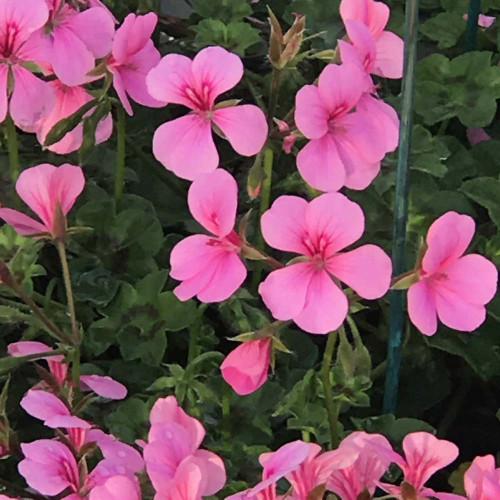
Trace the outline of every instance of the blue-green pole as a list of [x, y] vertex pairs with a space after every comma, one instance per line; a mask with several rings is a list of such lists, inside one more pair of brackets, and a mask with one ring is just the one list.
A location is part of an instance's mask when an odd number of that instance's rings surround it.
[[[396, 185], [394, 208], [392, 259], [394, 277], [402, 274], [405, 270], [405, 254], [409, 188], [409, 180], [413, 109], [415, 90], [415, 71], [417, 59], [418, 21], [418, 0], [406, 0], [404, 66], [402, 88], [402, 103]], [[390, 328], [388, 346], [387, 365], [383, 409], [384, 413], [395, 413], [397, 402], [401, 356], [401, 349], [402, 337], [405, 321], [404, 293], [393, 289], [390, 293]]]
[[478, 26], [478, 20], [481, 9], [481, 0], [470, 0], [469, 4], [468, 15], [464, 48], [465, 52], [475, 50], [476, 46]]

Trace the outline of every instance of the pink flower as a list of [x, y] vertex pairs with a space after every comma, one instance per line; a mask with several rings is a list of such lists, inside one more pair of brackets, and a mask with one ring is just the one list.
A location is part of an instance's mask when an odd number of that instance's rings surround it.
[[[50, 347], [40, 342], [34, 341], [19, 341], [8, 345], [8, 353], [12, 356], [16, 357], [47, 352], [51, 350]], [[66, 378], [68, 367], [67, 363], [63, 363], [64, 356], [60, 355], [56, 355], [45, 358], [48, 364], [50, 372], [58, 384], [62, 385]]]
[[37, 221], [22, 213], [9, 208], [0, 208], [0, 218], [12, 226], [21, 235], [31, 235], [41, 233], [49, 233], [56, 237], [61, 236], [54, 234], [54, 230], [59, 230], [54, 225], [57, 205], [59, 204], [65, 216], [68, 213], [84, 187], [85, 181], [81, 168], [67, 164], [58, 167], [48, 164], [42, 164], [23, 171], [16, 182], [16, 190], [21, 199], [38, 215], [42, 222]]
[[410, 320], [424, 335], [433, 335], [437, 329], [437, 319], [450, 328], [461, 331], [473, 331], [482, 324], [486, 316], [485, 306], [496, 294], [498, 273], [495, 265], [482, 256], [475, 254], [463, 255], [474, 235], [475, 223], [471, 217], [453, 212], [447, 212], [433, 223], [429, 229], [426, 240], [428, 248], [424, 255], [421, 267], [417, 272], [418, 281], [408, 289], [408, 309]]
[[464, 484], [466, 493], [469, 500], [495, 500], [500, 498], [500, 468], [496, 468], [495, 463], [495, 458], [491, 455], [481, 456], [476, 457], [467, 471], [464, 476]]
[[121, 27], [117, 30], [114, 40], [112, 53], [106, 61], [108, 69], [113, 73], [113, 85], [123, 106], [129, 115], [133, 115], [133, 111], [129, 101], [128, 96], [140, 104], [151, 107], [162, 107], [164, 103], [156, 100], [149, 94], [146, 84], [146, 77], [150, 70], [159, 64], [161, 57], [150, 38], [157, 23], [157, 17], [155, 13], [151, 13], [141, 16], [130, 14], [126, 17]]
[[[496, 16], [488, 16], [481, 14], [479, 14], [478, 21], [478, 26], [484, 28], [488, 28], [494, 24], [496, 20]], [[466, 20], [468, 19], [468, 15], [467, 13], [463, 15], [463, 19]]]
[[126, 476], [117, 475], [110, 478], [101, 486], [97, 486], [92, 489], [90, 493], [89, 500], [140, 500], [141, 496], [136, 483], [133, 480]]
[[75, 459], [71, 451], [63, 444], [57, 441], [53, 440], [42, 439], [34, 442], [21, 444], [21, 448], [25, 458], [19, 463], [18, 467], [19, 473], [23, 476], [30, 487], [42, 494], [52, 496], [57, 495], [68, 488], [75, 493], [79, 490], [80, 483], [78, 467]]
[[[457, 458], [459, 451], [456, 445], [448, 441], [439, 439], [427, 432], [415, 432], [407, 435], [403, 441], [403, 448], [406, 460], [393, 451], [386, 456], [392, 456], [393, 461], [403, 470], [404, 480], [415, 488], [418, 498], [434, 497], [435, 496], [440, 497], [442, 494], [436, 492], [424, 486], [428, 479], [439, 470], [447, 466]], [[400, 487], [384, 483], [380, 483], [380, 487], [389, 493], [395, 495], [400, 495]]]
[[50, 62], [57, 77], [66, 85], [71, 86], [80, 85], [88, 80], [88, 73], [94, 69], [95, 59], [104, 57], [110, 52], [115, 31], [113, 18], [106, 9], [99, 7], [92, 7], [82, 12], [78, 12], [67, 4], [63, 4], [58, 0], [46, 0], [50, 8], [50, 15], [46, 27], [49, 31], [44, 38], [49, 47]]
[[466, 130], [466, 134], [469, 141], [471, 145], [474, 145], [480, 142], [489, 140], [492, 138], [485, 131], [483, 128], [467, 128]]
[[[292, 133], [290, 133], [283, 138], [282, 150], [287, 154], [290, 154], [298, 136]], [[277, 125], [279, 130], [282, 134], [286, 133], [290, 131], [289, 125], [285, 121], [274, 118], [274, 121]]]
[[92, 391], [101, 396], [109, 399], [120, 400], [125, 398], [127, 394], [127, 390], [124, 385], [107, 376], [91, 375], [83, 375], [80, 377], [81, 387], [81, 391]]
[[[150, 419], [152, 424], [144, 451], [144, 458], [148, 474], [155, 489], [161, 499], [166, 500], [199, 500], [203, 496], [213, 495], [222, 488], [226, 480], [226, 474], [223, 461], [213, 453], [199, 448], [205, 434], [205, 430], [199, 421], [186, 414], [178, 405], [174, 397], [157, 400], [151, 412]], [[188, 488], [190, 474], [193, 474], [193, 491], [202, 494], [199, 496], [171, 497], [172, 491]]]
[[388, 21], [390, 12], [389, 7], [383, 3], [372, 0], [342, 0], [340, 7], [341, 16], [344, 22], [351, 45], [344, 41], [340, 40], [339, 45], [343, 62], [354, 62], [362, 66], [369, 73], [388, 78], [401, 78], [403, 70], [403, 61], [404, 43], [402, 39], [393, 33], [384, 30]]
[[[355, 189], [363, 189], [367, 187], [380, 170], [380, 163], [386, 153], [394, 149], [397, 144], [397, 127], [393, 124], [395, 112], [389, 107], [369, 96], [360, 101], [365, 89], [363, 73], [357, 66], [350, 64], [336, 65], [330, 64], [324, 69], [319, 78], [318, 86], [306, 85], [297, 93], [296, 100], [295, 122], [298, 128], [310, 141], [298, 154], [297, 163], [300, 174], [309, 185], [323, 191], [338, 191], [343, 185]], [[351, 110], [358, 105], [355, 112]]]
[[184, 55], [170, 54], [164, 57], [156, 68], [152, 69], [147, 78], [147, 83], [150, 94], [156, 99], [165, 103], [181, 104], [192, 110], [189, 114], [166, 123], [156, 130], [153, 141], [153, 151], [155, 156], [166, 168], [182, 178], [194, 180], [201, 174], [215, 170], [219, 164], [219, 158], [212, 136], [212, 125], [216, 126], [225, 136], [237, 153], [244, 156], [253, 156], [261, 150], [266, 140], [268, 129], [264, 114], [259, 108], [253, 105], [228, 106], [218, 107], [215, 103], [216, 98], [221, 94], [235, 87], [242, 77], [244, 69], [240, 58], [220, 47], [209, 47], [200, 51], [192, 61]]
[[27, 392], [20, 403], [21, 407], [29, 414], [34, 417], [44, 421], [45, 425], [51, 428], [73, 428], [90, 429], [91, 425], [87, 422], [75, 416], [71, 415], [70, 411], [62, 401], [55, 395], [45, 391], [31, 389]]
[[[82, 87], [78, 86], [70, 87], [65, 85], [57, 79], [49, 83], [53, 89], [56, 97], [55, 104], [50, 113], [40, 120], [35, 125], [38, 141], [43, 145], [48, 134], [54, 126], [60, 121], [68, 117], [94, 98]], [[80, 124], [71, 131], [66, 134], [62, 140], [46, 148], [58, 154], [67, 154], [78, 150], [82, 144], [83, 140], [83, 124]], [[113, 126], [113, 121], [110, 113], [100, 121], [96, 129], [95, 137], [97, 145], [106, 141], [111, 137]], [[87, 114], [92, 114], [92, 110]]]
[[[54, 104], [54, 95], [50, 85], [33, 75], [22, 63], [38, 61], [42, 56], [37, 36], [32, 35], [46, 23], [49, 13], [44, 0], [28, 0], [21, 2], [17, 0], [0, 0], [0, 122], [4, 122], [8, 111], [16, 125], [24, 130], [31, 127], [43, 116], [49, 112]], [[9, 77], [12, 78], [13, 88], [9, 94]]]
[[188, 203], [191, 214], [212, 236], [198, 234], [185, 238], [174, 247], [170, 255], [171, 277], [183, 282], [173, 290], [178, 299], [184, 301], [196, 296], [203, 302], [219, 302], [227, 299], [240, 287], [246, 277], [247, 271], [239, 255], [242, 243], [239, 237], [233, 230], [237, 208], [237, 183], [229, 173], [220, 168], [211, 173], [203, 175], [193, 182], [188, 193]]
[[324, 334], [336, 329], [342, 324], [348, 312], [348, 299], [335, 280], [344, 282], [363, 298], [376, 299], [384, 295], [390, 286], [391, 266], [390, 258], [378, 247], [373, 245], [364, 245], [348, 252], [338, 253], [359, 239], [364, 231], [364, 216], [360, 206], [338, 193], [329, 193], [319, 196], [310, 202], [295, 196], [280, 196], [262, 217], [261, 222], [262, 233], [268, 245], [279, 250], [298, 253], [304, 257], [278, 270], [271, 272], [259, 288], [259, 293], [275, 318], [281, 320], [292, 320], [302, 329], [311, 333]]
[[334, 492], [342, 500], [357, 500], [362, 491], [366, 489], [373, 495], [380, 479], [392, 462], [392, 447], [386, 438], [379, 434], [369, 434], [358, 431], [351, 434], [343, 440], [337, 451], [346, 453], [348, 457], [354, 452], [354, 461], [346, 467], [336, 468], [331, 472], [327, 482], [327, 489]]
[[255, 391], [265, 383], [267, 379], [271, 349], [271, 337], [260, 339], [242, 343], [229, 354], [225, 359], [220, 368], [224, 379], [235, 391], [238, 395], [246, 395]]

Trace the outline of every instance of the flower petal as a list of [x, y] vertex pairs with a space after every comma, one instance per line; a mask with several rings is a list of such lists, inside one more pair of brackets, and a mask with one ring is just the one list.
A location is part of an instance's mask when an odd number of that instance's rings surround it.
[[196, 458], [197, 462], [203, 465], [202, 470], [206, 480], [203, 488], [202, 495], [205, 496], [209, 496], [214, 495], [223, 488], [226, 482], [226, 472], [224, 463], [220, 457], [214, 453], [206, 450], [198, 450], [192, 455]]
[[2, 18], [9, 22], [11, 25], [16, 27], [18, 32], [15, 38], [20, 44], [28, 38], [30, 34], [34, 32], [43, 26], [47, 22], [49, 15], [48, 7], [44, 0], [28, 0], [21, 2], [17, 0], [2, 0], [1, 11]]
[[185, 179], [192, 180], [204, 173], [209, 173], [217, 168], [219, 161], [219, 157], [213, 140], [210, 123], [197, 115], [190, 114], [161, 125], [155, 132], [153, 140], [153, 153], [157, 160], [178, 176]]
[[90, 390], [101, 396], [109, 399], [120, 400], [125, 398], [127, 394], [127, 390], [125, 386], [108, 376], [90, 375], [83, 375], [79, 378], [82, 385], [82, 390], [86, 391]]
[[157, 24], [158, 18], [155, 13], [151, 12], [147, 14], [139, 16], [132, 14], [127, 15], [119, 29], [116, 31], [113, 42], [112, 54], [115, 60], [121, 63], [125, 63], [131, 55], [135, 54], [143, 49], [148, 42]]
[[261, 216], [261, 228], [262, 234], [267, 244], [273, 248], [284, 251], [294, 252], [303, 255], [312, 256], [304, 241], [307, 237], [307, 230], [305, 224], [305, 213], [308, 205], [307, 201], [299, 197], [286, 195], [279, 197], [265, 213]]
[[0, 123], [4, 121], [6, 117], [8, 109], [7, 91], [8, 79], [9, 67], [5, 64], [0, 64]]
[[190, 211], [195, 220], [211, 233], [220, 237], [226, 236], [233, 230], [236, 218], [238, 187], [236, 182], [232, 175], [222, 169], [217, 169], [210, 173], [199, 176], [191, 185], [188, 192], [188, 203]]
[[103, 485], [97, 486], [90, 491], [89, 500], [140, 500], [141, 497], [136, 484], [133, 480], [126, 476], [117, 475], [109, 478]]
[[328, 131], [328, 127], [329, 111], [322, 99], [318, 87], [313, 85], [306, 85], [298, 91], [295, 102], [296, 106], [295, 111], [295, 122], [300, 132], [310, 139], [319, 139], [325, 135]]
[[347, 20], [356, 19], [361, 21], [368, 27], [374, 38], [377, 38], [386, 26], [389, 19], [390, 11], [389, 7], [381, 1], [367, 0], [342, 0], [340, 6], [340, 13], [344, 22]]
[[217, 109], [213, 113], [213, 121], [222, 131], [236, 152], [244, 156], [252, 156], [258, 153], [263, 147], [267, 137], [268, 132], [268, 128], [265, 116], [261, 109], [253, 105], [239, 105]]
[[372, 73], [387, 78], [392, 78], [397, 79], [402, 78], [403, 72], [403, 63], [404, 43], [402, 39], [393, 33], [388, 31], [384, 31], [375, 42], [376, 50], [376, 56]]
[[424, 279], [412, 285], [409, 289], [407, 298], [408, 302], [408, 311], [410, 320], [422, 334], [430, 336], [435, 334], [437, 329], [437, 314], [434, 294], [433, 290]]
[[337, 278], [354, 290], [357, 294], [366, 299], [376, 299], [381, 297], [388, 291], [391, 282], [392, 266], [391, 260], [387, 254], [380, 248], [374, 245], [364, 245], [352, 251], [338, 254], [331, 258], [327, 264], [327, 270]]
[[9, 208], [0, 208], [0, 218], [13, 227], [17, 233], [23, 236], [39, 233], [50, 232], [50, 229], [41, 223], [22, 213]]

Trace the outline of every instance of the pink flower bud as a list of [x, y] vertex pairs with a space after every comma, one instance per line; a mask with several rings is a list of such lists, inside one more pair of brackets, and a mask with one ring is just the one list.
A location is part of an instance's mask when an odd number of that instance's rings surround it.
[[252, 393], [264, 384], [267, 379], [268, 368], [270, 359], [271, 336], [249, 342], [245, 342], [240, 345], [229, 354], [224, 361], [221, 366], [222, 375], [225, 381], [240, 395], [246, 395]]

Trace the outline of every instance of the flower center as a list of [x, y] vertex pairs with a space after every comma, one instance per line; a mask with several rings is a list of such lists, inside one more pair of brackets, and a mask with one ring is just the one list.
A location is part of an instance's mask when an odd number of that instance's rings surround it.
[[0, 41], [0, 53], [2, 58], [10, 60], [10, 62], [14, 62], [12, 57], [18, 47], [16, 47], [17, 43], [17, 39], [20, 31], [18, 26], [15, 24], [10, 22], [6, 22], [5, 30], [2, 34]]
[[[184, 90], [185, 95], [191, 102], [194, 109], [199, 112], [203, 112], [206, 114], [210, 112], [211, 114], [212, 103], [210, 97], [211, 90], [209, 84], [203, 83], [200, 89], [196, 89], [191, 87], [186, 87]], [[200, 113], [199, 114], [205, 118], [208, 117]]]

